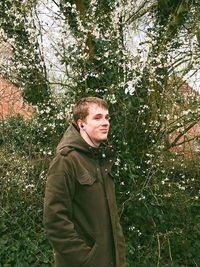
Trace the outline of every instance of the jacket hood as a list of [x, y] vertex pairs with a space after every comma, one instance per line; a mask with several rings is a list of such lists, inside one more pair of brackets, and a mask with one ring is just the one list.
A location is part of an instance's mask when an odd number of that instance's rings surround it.
[[78, 128], [75, 124], [71, 124], [67, 129], [62, 138], [56, 149], [56, 153], [67, 147], [67, 148], [83, 152], [83, 153], [90, 154], [93, 156], [96, 156], [102, 158], [114, 158], [115, 154], [115, 150], [112, 146], [105, 143], [103, 143], [97, 148], [90, 146], [82, 137], [79, 132]]

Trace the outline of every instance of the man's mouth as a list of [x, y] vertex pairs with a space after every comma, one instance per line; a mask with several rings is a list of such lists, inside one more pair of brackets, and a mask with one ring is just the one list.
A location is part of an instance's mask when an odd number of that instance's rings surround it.
[[99, 130], [103, 133], [108, 133], [108, 129], [101, 129]]

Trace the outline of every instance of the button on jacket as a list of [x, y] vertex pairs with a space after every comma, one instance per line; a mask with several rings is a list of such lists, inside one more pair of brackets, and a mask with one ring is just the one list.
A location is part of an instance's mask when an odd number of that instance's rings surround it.
[[55, 255], [55, 267], [125, 267], [124, 244], [124, 239], [117, 212], [114, 184], [111, 172], [111, 168], [113, 164], [113, 156], [112, 149], [102, 145], [98, 148], [93, 148], [86, 143], [74, 125], [70, 125], [57, 148], [57, 153], [50, 165], [45, 192], [44, 211], [44, 225], [49, 239], [53, 247]]

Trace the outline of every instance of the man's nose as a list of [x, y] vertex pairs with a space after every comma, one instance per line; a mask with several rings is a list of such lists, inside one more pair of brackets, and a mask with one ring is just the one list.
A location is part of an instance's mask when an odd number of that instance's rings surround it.
[[106, 118], [104, 118], [102, 124], [105, 125], [109, 125], [109, 120]]

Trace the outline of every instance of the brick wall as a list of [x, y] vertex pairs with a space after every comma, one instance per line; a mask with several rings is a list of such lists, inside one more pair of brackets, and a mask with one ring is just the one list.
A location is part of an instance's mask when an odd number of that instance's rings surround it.
[[[190, 156], [195, 152], [200, 152], [199, 140], [198, 142], [195, 138], [199, 136], [200, 138], [200, 122], [199, 122], [193, 126], [189, 131], [178, 140], [178, 143], [183, 143], [180, 145], [176, 146], [171, 149], [171, 151], [181, 153], [187, 155], [185, 156]], [[172, 133], [169, 138], [170, 138], [172, 142], [177, 136], [179, 134], [175, 132], [176, 133]]]
[[21, 115], [25, 118], [30, 118], [32, 114], [33, 110], [31, 104], [28, 104], [23, 101], [22, 94], [19, 88], [18, 88], [14, 85], [2, 79], [0, 79], [0, 118], [4, 118], [8, 116], [13, 116], [17, 114]]
[[[178, 140], [178, 143], [184, 143], [171, 149], [174, 152], [182, 153], [186, 155], [186, 156], [190, 156], [192, 155], [200, 149], [200, 146], [198, 146], [198, 142], [199, 143], [196, 139], [196, 137], [200, 137], [200, 122], [199, 120], [189, 131], [188, 129], [187, 133]], [[180, 94], [183, 101], [183, 103], [178, 105], [177, 108], [181, 113], [182, 108], [189, 109], [190, 107], [191, 106], [187, 106], [187, 99], [192, 97], [194, 99], [200, 100], [200, 96], [198, 91], [196, 91], [190, 86], [186, 83], [181, 86], [180, 90]], [[172, 141], [177, 137], [179, 133], [173, 132], [169, 137]], [[194, 140], [189, 140], [192, 139]]]

